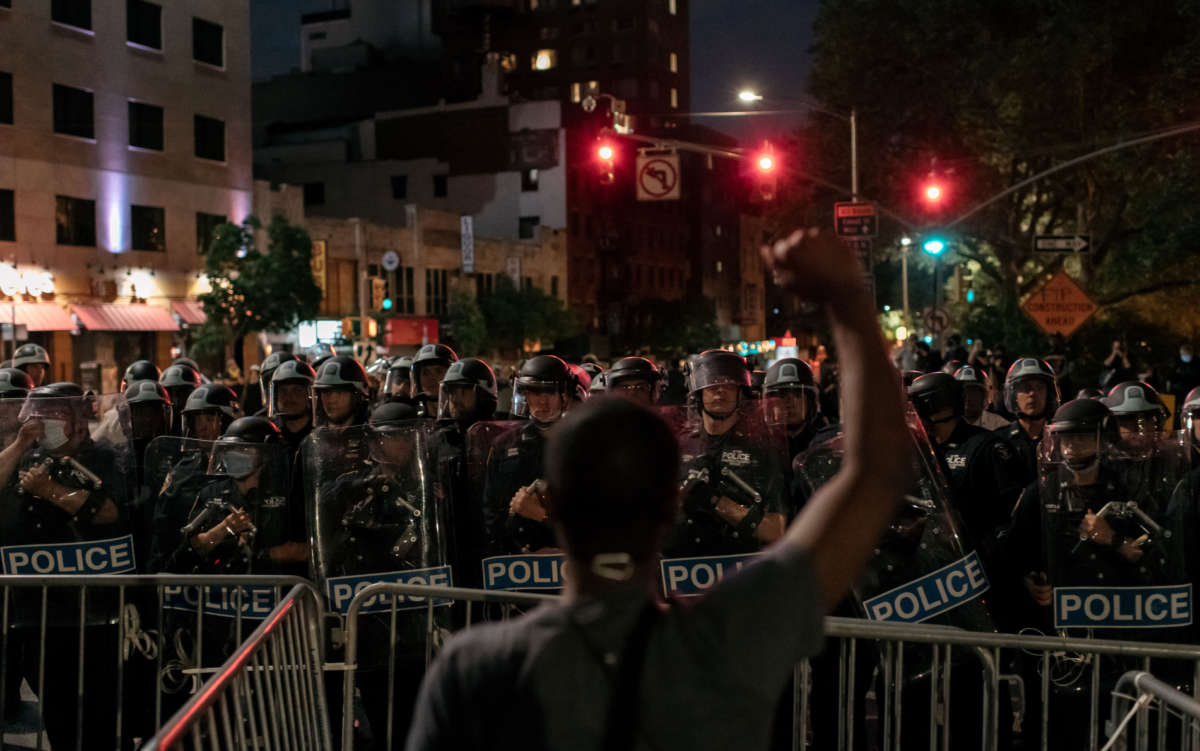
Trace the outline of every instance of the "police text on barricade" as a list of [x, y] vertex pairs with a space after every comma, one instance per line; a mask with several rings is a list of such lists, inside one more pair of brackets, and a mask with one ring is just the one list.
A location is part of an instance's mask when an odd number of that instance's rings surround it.
[[1063, 587], [1054, 589], [1054, 619], [1056, 628], [1084, 627], [1089, 628], [1167, 628], [1189, 626], [1192, 622], [1192, 584], [1138, 587]]
[[686, 597], [702, 595], [722, 579], [754, 561], [760, 554], [759, 553], [705, 557], [662, 559], [661, 564], [661, 576], [664, 593], [669, 597]]
[[562, 586], [562, 566], [564, 558], [561, 554], [532, 554], [528, 555], [514, 555], [496, 556], [483, 559], [484, 589], [509, 591], [516, 590], [560, 590]]
[[193, 586], [168, 585], [163, 587], [163, 609], [197, 612], [203, 598], [203, 612], [207, 615], [235, 618], [240, 613], [243, 618], [261, 619], [270, 615], [278, 600], [276, 587], [268, 585], [228, 586], [207, 586], [202, 588]]
[[[327, 580], [327, 595], [331, 610], [341, 614], [346, 614], [355, 595], [367, 586], [378, 583], [394, 583], [448, 587], [452, 586], [452, 575], [450, 565], [429, 568], [331, 578]], [[360, 613], [391, 612], [394, 598], [396, 611], [423, 609], [427, 606], [426, 598], [416, 596], [383, 594], [368, 598], [361, 607]], [[451, 605], [451, 600], [437, 598], [432, 601], [435, 606]]]
[[990, 587], [977, 553], [972, 552], [966, 556], [929, 574], [864, 601], [863, 605], [869, 619], [913, 623], [920, 622], [953, 609], [983, 594]]
[[8, 546], [2, 549], [4, 573], [11, 575], [84, 575], [117, 574], [133, 572], [136, 568], [132, 535], [117, 538], [67, 543]]

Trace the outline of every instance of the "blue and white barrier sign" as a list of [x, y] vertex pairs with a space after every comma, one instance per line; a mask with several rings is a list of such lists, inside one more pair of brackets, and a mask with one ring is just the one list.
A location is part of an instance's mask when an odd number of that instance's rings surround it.
[[133, 572], [136, 568], [132, 535], [117, 538], [67, 543], [8, 546], [2, 549], [4, 573], [11, 575], [27, 574], [46, 575], [85, 575], [118, 574]]
[[517, 590], [560, 590], [563, 585], [562, 568], [564, 557], [560, 554], [499, 555], [482, 560], [484, 589], [508, 591]]
[[873, 620], [912, 623], [917, 623], [953, 609], [983, 594], [990, 586], [977, 553], [973, 552], [963, 558], [927, 575], [862, 602], [868, 618]]
[[1144, 587], [1062, 587], [1054, 589], [1054, 619], [1056, 628], [1166, 628], [1189, 626], [1192, 622], [1192, 584]]
[[[412, 570], [339, 577], [327, 579], [327, 594], [330, 608], [334, 612], [346, 614], [355, 595], [367, 586], [378, 583], [394, 583], [448, 587], [452, 586], [452, 575], [450, 565]], [[403, 611], [427, 608], [427, 599], [422, 597], [403, 595], [381, 594], [367, 599], [359, 611], [363, 613], [391, 612], [394, 598], [396, 611]], [[452, 602], [448, 599], [433, 599], [434, 606], [446, 606]]]
[[240, 613], [243, 618], [262, 619], [269, 615], [277, 603], [276, 587], [269, 585], [220, 586], [203, 586], [203, 595], [199, 586], [168, 585], [163, 587], [163, 608], [194, 613], [198, 611], [203, 598], [203, 612], [207, 615], [234, 618]]
[[748, 554], [705, 557], [665, 559], [661, 561], [661, 574], [664, 593], [669, 597], [688, 597], [701, 595], [713, 587], [716, 583], [754, 561], [760, 554], [752, 553]]

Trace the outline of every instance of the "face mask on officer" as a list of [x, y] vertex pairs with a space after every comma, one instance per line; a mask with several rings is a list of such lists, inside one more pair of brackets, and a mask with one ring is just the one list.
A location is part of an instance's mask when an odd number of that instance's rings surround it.
[[222, 464], [227, 475], [239, 480], [245, 479], [257, 470], [259, 462], [255, 452], [246, 450], [231, 450], [226, 452], [222, 458]]
[[50, 451], [56, 450], [67, 444], [70, 438], [67, 428], [69, 424], [67, 420], [59, 419], [42, 419], [43, 434], [38, 444], [44, 449]]

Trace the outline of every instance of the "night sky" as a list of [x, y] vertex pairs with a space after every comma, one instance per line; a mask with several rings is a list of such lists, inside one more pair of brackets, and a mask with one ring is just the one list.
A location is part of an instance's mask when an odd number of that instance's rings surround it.
[[[742, 86], [753, 85], [766, 95], [793, 96], [805, 89], [809, 68], [809, 48], [812, 42], [812, 26], [818, 0], [691, 0], [691, 49], [692, 111], [701, 112], [737, 109], [736, 93]], [[251, 0], [253, 78], [257, 82], [299, 66], [300, 14], [342, 5], [334, 0]], [[800, 116], [789, 117], [707, 118], [701, 122], [752, 142], [794, 125]]]

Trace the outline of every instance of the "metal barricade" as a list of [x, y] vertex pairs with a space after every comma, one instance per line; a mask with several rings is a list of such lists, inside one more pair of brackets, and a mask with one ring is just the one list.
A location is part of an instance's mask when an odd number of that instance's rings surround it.
[[326, 751], [332, 747], [322, 675], [322, 636], [320, 623], [323, 607], [309, 586], [296, 585], [210, 680], [168, 722], [145, 748], [149, 751], [165, 750], [184, 746], [187, 738], [191, 748], [254, 749], [307, 749]]
[[[1106, 751], [1127, 748], [1126, 732], [1131, 721], [1140, 714], [1144, 719], [1150, 707], [1156, 704], [1161, 724], [1169, 714], [1173, 714], [1181, 720], [1188, 735], [1188, 748], [1200, 748], [1200, 701], [1186, 694], [1143, 671], [1129, 671], [1122, 675], [1112, 693], [1112, 704], [1110, 720], [1106, 729], [1109, 739], [1101, 751]], [[1136, 750], [1145, 751], [1149, 746], [1149, 722], [1144, 720], [1139, 723], [1136, 739]], [[1166, 748], [1167, 737], [1160, 729], [1158, 736], [1158, 749]], [[1127, 711], [1122, 710], [1126, 703], [1131, 705]]]
[[346, 616], [345, 664], [329, 667], [344, 670], [341, 719], [341, 748], [345, 751], [353, 749], [355, 684], [358, 667], [361, 615], [366, 603], [380, 597], [389, 597], [390, 605], [383, 614], [389, 619], [388, 678], [387, 715], [384, 748], [393, 748], [394, 726], [392, 709], [393, 697], [397, 616], [399, 612], [397, 596], [423, 599], [427, 626], [425, 649], [426, 667], [433, 659], [434, 610], [444, 601], [460, 601], [466, 603], [465, 616], [465, 629], [473, 624], [473, 603], [496, 604], [505, 607], [501, 617], [509, 617], [513, 606], [533, 606], [557, 600], [558, 596], [515, 592], [502, 592], [450, 587], [389, 583], [374, 583], [358, 591], [350, 603]]
[[[122, 748], [132, 740], [148, 738], [183, 701], [183, 697], [199, 688], [203, 675], [219, 670], [226, 654], [215, 655], [204, 645], [218, 632], [231, 651], [297, 586], [316, 604], [322, 601], [310, 582], [299, 577], [161, 575], [0, 576], [0, 708], [21, 707], [16, 695], [25, 680], [36, 701], [36, 727], [5, 727], [3, 736], [28, 735], [23, 743], [43, 750], [47, 736], [59, 735], [53, 749]], [[192, 643], [176, 634], [168, 639], [167, 623], [187, 630]], [[94, 732], [94, 715], [110, 716], [103, 733]], [[72, 731], [61, 728], [64, 708]]]

